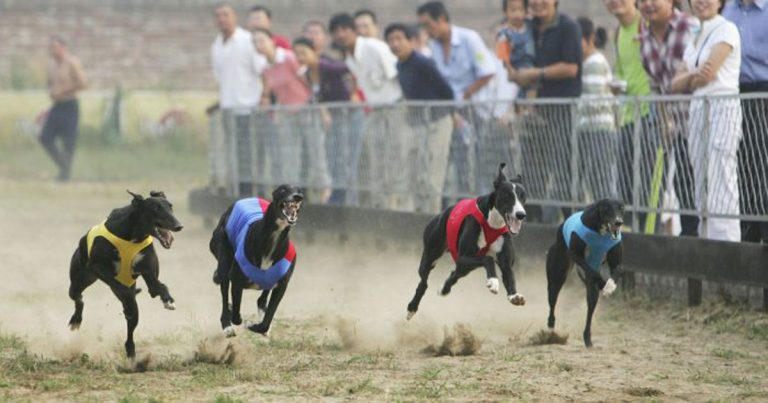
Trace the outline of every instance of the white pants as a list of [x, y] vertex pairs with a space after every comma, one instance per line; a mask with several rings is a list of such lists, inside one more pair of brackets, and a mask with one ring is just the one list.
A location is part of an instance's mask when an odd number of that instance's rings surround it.
[[[690, 124], [689, 147], [694, 176], [694, 184], [697, 209], [700, 211], [704, 210], [703, 201], [706, 194], [706, 212], [716, 214], [725, 214], [737, 216], [739, 212], [739, 200], [737, 160], [737, 152], [742, 133], [742, 114], [739, 99], [709, 99], [709, 114], [706, 111], [704, 99], [695, 99], [690, 104]], [[701, 221], [700, 235], [704, 238], [716, 240], [739, 242], [741, 238], [740, 221], [736, 218], [711, 218]]]

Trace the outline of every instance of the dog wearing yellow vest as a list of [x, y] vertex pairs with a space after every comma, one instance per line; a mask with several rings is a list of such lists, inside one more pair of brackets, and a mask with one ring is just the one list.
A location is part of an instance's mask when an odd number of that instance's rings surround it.
[[76, 330], [80, 327], [84, 305], [82, 298], [83, 291], [97, 280], [101, 280], [108, 285], [122, 304], [127, 326], [126, 354], [130, 358], [135, 358], [135, 348], [133, 334], [138, 322], [138, 308], [135, 297], [141, 290], [135, 286], [138, 275], [143, 277], [151, 297], [160, 296], [165, 308], [171, 310], [175, 309], [174, 301], [166, 285], [158, 280], [159, 268], [158, 258], [153, 245], [153, 238], [157, 239], [164, 248], [169, 249], [174, 239], [172, 232], [179, 232], [183, 227], [174, 215], [171, 204], [166, 198], [164, 193], [152, 191], [149, 198], [128, 191], [134, 197], [130, 205], [113, 210], [105, 222], [90, 229], [86, 235], [81, 238], [71, 260], [69, 297], [75, 302], [75, 311], [69, 322], [70, 330]]

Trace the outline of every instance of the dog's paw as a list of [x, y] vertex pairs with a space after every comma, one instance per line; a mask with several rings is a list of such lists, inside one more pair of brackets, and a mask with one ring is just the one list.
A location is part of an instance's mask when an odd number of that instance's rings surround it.
[[176, 308], [174, 301], [170, 300], [171, 301], [164, 301], [163, 304], [164, 308], [168, 310], [175, 310]]
[[81, 324], [81, 323], [77, 322], [79, 323], [69, 323], [69, 328], [71, 331], [75, 331], [79, 329]]
[[510, 303], [517, 306], [521, 306], [525, 305], [526, 301], [524, 296], [521, 294], [517, 293], [513, 295], [508, 295], [508, 299]]
[[494, 294], [498, 294], [499, 290], [499, 282], [498, 278], [489, 278], [487, 281], [486, 286], [489, 290], [490, 292]]
[[251, 324], [247, 327], [250, 331], [267, 336], [269, 332], [270, 328], [265, 325], [261, 323], [257, 323], [255, 324]]
[[234, 326], [231, 325], [227, 327], [223, 329], [223, 330], [225, 337], [230, 338], [236, 336], [236, 330]]
[[416, 313], [416, 311], [408, 311], [406, 319], [409, 320], [413, 319], [412, 318]]
[[606, 283], [602, 290], [602, 295], [605, 296], [609, 296], [616, 290], [617, 286], [613, 279], [609, 279]]

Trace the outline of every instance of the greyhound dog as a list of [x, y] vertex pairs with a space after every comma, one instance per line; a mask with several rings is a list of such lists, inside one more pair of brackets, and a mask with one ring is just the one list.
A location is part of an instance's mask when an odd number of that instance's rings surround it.
[[169, 249], [174, 239], [172, 232], [179, 232], [183, 227], [173, 214], [172, 206], [163, 192], [152, 191], [149, 198], [129, 192], [133, 197], [130, 205], [113, 210], [105, 222], [92, 228], [81, 240], [71, 259], [69, 296], [75, 303], [75, 311], [69, 322], [70, 330], [77, 330], [81, 325], [83, 307], [82, 292], [98, 279], [107, 284], [122, 304], [127, 326], [127, 339], [125, 343], [125, 350], [129, 358], [135, 358], [135, 349], [133, 334], [138, 323], [139, 313], [135, 296], [141, 290], [136, 287], [136, 279], [140, 274], [144, 279], [151, 297], [160, 296], [165, 308], [171, 310], [175, 309], [174, 301], [165, 285], [158, 280], [159, 264], [152, 239], [157, 239], [164, 248]]
[[457, 281], [479, 267], [484, 267], [486, 272], [486, 287], [495, 295], [499, 290], [499, 283], [494, 264], [499, 266], [509, 302], [515, 305], [525, 305], [525, 298], [517, 292], [514, 275], [512, 269], [515, 259], [512, 237], [520, 233], [526, 214], [523, 205], [526, 199], [526, 193], [519, 175], [513, 180], [509, 181], [503, 171], [505, 164], [501, 163], [498, 169], [498, 174], [493, 183], [493, 191], [489, 194], [473, 199], [465, 199], [448, 208], [429, 222], [424, 230], [423, 239], [424, 247], [418, 272], [420, 279], [415, 294], [407, 307], [407, 318], [411, 319], [418, 309], [421, 300], [427, 288], [427, 279], [436, 262], [445, 252], [449, 251], [456, 265], [438, 294], [444, 296], [448, 295]]
[[[210, 249], [218, 263], [214, 275], [214, 283], [220, 285], [222, 301], [221, 325], [227, 337], [235, 336], [235, 326], [243, 323], [240, 311], [243, 288], [263, 290], [257, 304], [261, 318], [261, 323], [247, 324], [247, 328], [255, 333], [265, 334], [269, 331], [275, 312], [282, 299], [295, 268], [296, 260], [295, 248], [289, 237], [290, 228], [296, 224], [304, 196], [298, 188], [287, 185], [280, 185], [273, 193], [271, 202], [258, 198], [241, 199], [228, 208], [221, 218], [213, 233], [210, 243]], [[228, 301], [230, 287], [232, 301], [231, 310]]]
[[[622, 242], [621, 227], [623, 223], [624, 206], [621, 202], [609, 199], [603, 199], [570, 216], [558, 229], [555, 242], [548, 251], [546, 265], [548, 284], [548, 294], [549, 308], [548, 326], [551, 330], [555, 324], [555, 307], [559, 293], [574, 262], [579, 268], [578, 273], [587, 288], [587, 318], [583, 336], [585, 347], [592, 347], [591, 326], [592, 318], [600, 293], [607, 296], [615, 292], [616, 284], [613, 278], [616, 274], [622, 261]], [[609, 264], [610, 274], [608, 279], [604, 280], [599, 269], [605, 260]]]

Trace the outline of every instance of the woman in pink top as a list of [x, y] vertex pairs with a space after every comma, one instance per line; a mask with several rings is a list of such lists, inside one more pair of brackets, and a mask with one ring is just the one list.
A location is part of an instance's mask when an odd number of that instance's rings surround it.
[[[320, 125], [320, 118], [315, 108], [297, 108], [292, 110], [278, 109], [275, 118], [277, 124], [281, 131], [281, 143], [283, 151], [283, 171], [285, 175], [281, 181], [316, 189], [318, 202], [324, 203], [330, 195], [331, 181], [326, 161], [325, 144], [325, 135]], [[265, 89], [263, 93], [262, 105], [269, 105], [270, 92], [275, 95], [277, 104], [287, 106], [299, 106], [307, 104], [311, 97], [311, 92], [303, 76], [301, 66], [291, 50], [276, 47], [269, 31], [257, 28], [253, 33], [254, 46], [258, 52], [266, 57], [268, 64], [262, 72]]]

